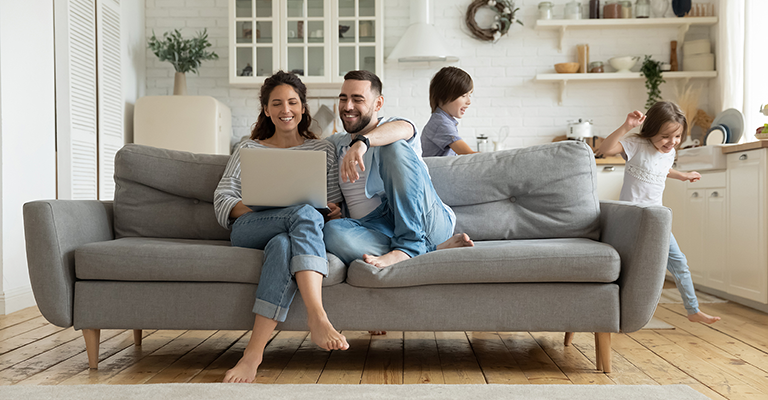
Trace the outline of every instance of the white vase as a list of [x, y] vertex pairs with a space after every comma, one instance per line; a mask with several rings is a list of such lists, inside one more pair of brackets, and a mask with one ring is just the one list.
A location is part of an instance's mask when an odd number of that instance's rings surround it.
[[174, 78], [174, 86], [173, 95], [187, 95], [187, 90], [185, 73], [180, 72], [176, 72]]
[[651, 0], [650, 3], [651, 10], [654, 18], [663, 18], [667, 12], [670, 6], [671, 0]]

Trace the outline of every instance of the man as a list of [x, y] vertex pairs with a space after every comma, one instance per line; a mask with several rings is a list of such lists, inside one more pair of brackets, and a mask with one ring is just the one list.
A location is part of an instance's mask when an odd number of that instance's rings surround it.
[[323, 231], [327, 250], [347, 264], [358, 258], [381, 269], [385, 267], [432, 250], [474, 245], [465, 233], [451, 236], [455, 225], [455, 213], [441, 201], [434, 189], [425, 164], [420, 157], [420, 143], [413, 123], [403, 118], [377, 116], [383, 105], [382, 84], [376, 75], [367, 71], [351, 71], [345, 75], [339, 98], [339, 109], [345, 133], [331, 136], [329, 140], [335, 144], [340, 170], [340, 184], [350, 218], [338, 219], [327, 222]]

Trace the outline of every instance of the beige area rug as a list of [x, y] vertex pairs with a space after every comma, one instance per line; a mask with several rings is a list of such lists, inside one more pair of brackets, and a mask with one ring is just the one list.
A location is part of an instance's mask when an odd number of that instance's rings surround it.
[[226, 384], [185, 384], [35, 386], [0, 386], [0, 399], [51, 400], [75, 400], [86, 399], [90, 400], [177, 399], [191, 400], [224, 399], [268, 399], [272, 400], [295, 399], [328, 400], [389, 399], [476, 399], [480, 400], [503, 399], [591, 400], [596, 399], [657, 400], [707, 400], [706, 396], [685, 385], [668, 385], [662, 386], [640, 385], [502, 385], [495, 384], [483, 385], [438, 385], [434, 384], [412, 385], [326, 385], [314, 384], [298, 385]]

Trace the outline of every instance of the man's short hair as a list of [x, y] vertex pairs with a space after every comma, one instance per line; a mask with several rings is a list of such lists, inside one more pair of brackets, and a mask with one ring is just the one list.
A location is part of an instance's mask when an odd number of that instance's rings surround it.
[[452, 102], [461, 96], [469, 92], [473, 89], [473, 81], [469, 74], [459, 68], [451, 66], [447, 66], [438, 71], [432, 79], [430, 83], [429, 92], [430, 105], [433, 113], [435, 112], [438, 106]]
[[344, 77], [344, 80], [354, 80], [367, 81], [371, 82], [371, 89], [373, 93], [377, 96], [382, 95], [382, 83], [378, 76], [370, 71], [362, 70], [356, 70], [348, 72]]

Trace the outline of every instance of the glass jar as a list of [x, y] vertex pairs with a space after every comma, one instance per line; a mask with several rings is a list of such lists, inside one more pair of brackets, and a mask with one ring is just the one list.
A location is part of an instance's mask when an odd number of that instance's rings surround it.
[[649, 0], [637, 0], [635, 7], [635, 12], [636, 18], [649, 18], [650, 16], [650, 5]]
[[632, 5], [630, 1], [620, 1], [621, 7], [622, 5], [621, 12], [621, 18], [632, 18]]
[[581, 3], [575, 1], [571, 1], [565, 5], [565, 19], [581, 19]]
[[592, 73], [603, 73], [604, 71], [604, 63], [600, 61], [594, 61], [589, 64], [589, 72]]
[[603, 18], [610, 19], [621, 18], [621, 12], [622, 6], [616, 1], [609, 1], [604, 5], [603, 12]]
[[544, 2], [540, 2], [538, 5], [539, 15], [539, 19], [544, 20], [551, 20], [553, 17], [553, 6], [552, 2], [546, 1]]

